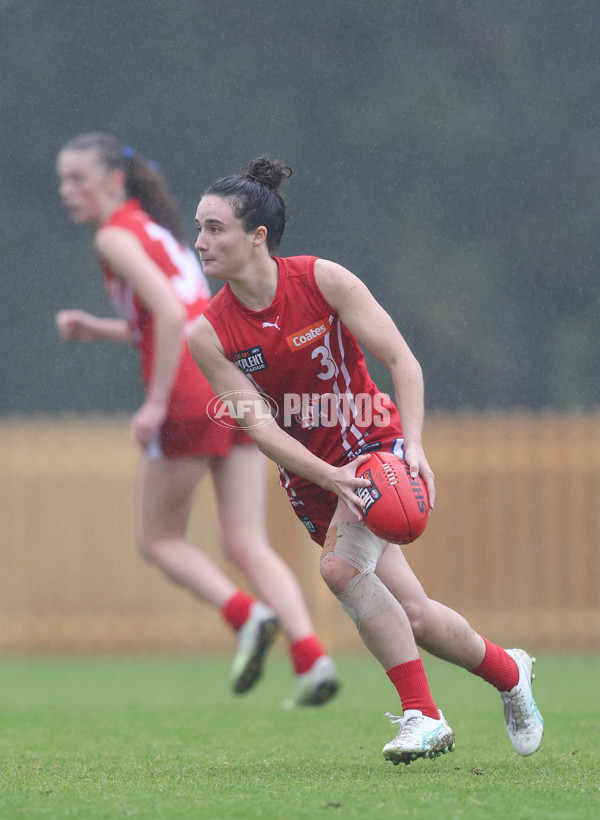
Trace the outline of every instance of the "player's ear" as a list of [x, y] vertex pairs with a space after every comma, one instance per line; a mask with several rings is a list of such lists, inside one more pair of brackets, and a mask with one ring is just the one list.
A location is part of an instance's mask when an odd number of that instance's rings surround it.
[[254, 246], [257, 247], [261, 245], [266, 241], [268, 232], [265, 226], [260, 226], [254, 230]]
[[116, 168], [109, 171], [109, 177], [111, 185], [118, 190], [125, 188], [125, 174], [122, 169]]

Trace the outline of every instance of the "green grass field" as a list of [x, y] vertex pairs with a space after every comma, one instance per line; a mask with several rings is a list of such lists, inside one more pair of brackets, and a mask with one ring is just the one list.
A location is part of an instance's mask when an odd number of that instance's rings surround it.
[[382, 760], [381, 747], [396, 733], [383, 714], [399, 708], [394, 690], [374, 660], [366, 654], [337, 659], [344, 686], [338, 698], [324, 708], [286, 712], [278, 705], [291, 689], [292, 677], [283, 653], [275, 653], [257, 690], [236, 699], [229, 691], [229, 659], [165, 657], [117, 658], [5, 658], [0, 660], [0, 818], [215, 818], [343, 819], [350, 818], [444, 818], [532, 818], [600, 818], [600, 709], [599, 705], [600, 657], [544, 655], [537, 662], [536, 699], [545, 718], [545, 736], [541, 750], [530, 758], [520, 758], [513, 752], [504, 727], [501, 701], [490, 686], [464, 672], [426, 656], [425, 661], [434, 695], [456, 733], [455, 753], [397, 768]]

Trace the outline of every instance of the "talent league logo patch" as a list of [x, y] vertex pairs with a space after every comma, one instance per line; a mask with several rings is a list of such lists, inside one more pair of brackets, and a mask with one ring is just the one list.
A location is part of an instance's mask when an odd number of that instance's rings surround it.
[[235, 364], [246, 374], [251, 374], [266, 369], [268, 365], [260, 345], [248, 349], [234, 353], [232, 359]]
[[317, 528], [314, 523], [308, 515], [300, 515], [299, 518], [309, 532], [314, 534], [317, 532]]
[[286, 340], [291, 351], [296, 352], [304, 347], [313, 343], [330, 331], [330, 324], [328, 319], [323, 319], [317, 321], [310, 325], [286, 337]]

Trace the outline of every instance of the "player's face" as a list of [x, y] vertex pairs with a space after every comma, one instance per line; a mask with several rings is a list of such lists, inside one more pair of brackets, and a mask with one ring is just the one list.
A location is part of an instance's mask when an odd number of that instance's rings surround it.
[[241, 273], [250, 261], [255, 247], [255, 232], [246, 232], [240, 219], [236, 217], [229, 201], [219, 196], [207, 195], [199, 203], [196, 214], [196, 225], [199, 233], [194, 247], [199, 253], [206, 275], [218, 279], [235, 279], [237, 274]]
[[57, 171], [59, 179], [59, 193], [65, 206], [73, 220], [78, 223], [98, 225], [103, 222], [103, 206], [110, 183], [110, 173], [101, 163], [94, 149], [75, 151], [65, 150], [60, 153], [57, 160]]

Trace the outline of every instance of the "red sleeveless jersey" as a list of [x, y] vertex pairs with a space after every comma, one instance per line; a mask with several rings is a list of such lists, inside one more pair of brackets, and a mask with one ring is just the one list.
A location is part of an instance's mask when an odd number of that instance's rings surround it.
[[[258, 311], [249, 310], [236, 298], [228, 284], [216, 295], [204, 312], [221, 341], [227, 358], [235, 363], [269, 399], [277, 415], [277, 423], [312, 452], [330, 464], [339, 465], [363, 452], [402, 436], [398, 410], [388, 396], [380, 392], [368, 373], [363, 354], [354, 336], [343, 325], [336, 312], [323, 296], [315, 280], [315, 256], [275, 258], [279, 271], [278, 284], [274, 300], [268, 308]], [[281, 483], [289, 492], [307, 481], [281, 469]]]
[[[213, 393], [207, 381], [194, 362], [189, 352], [186, 340], [188, 333], [197, 317], [202, 314], [211, 296], [209, 288], [198, 259], [191, 249], [184, 246], [165, 228], [153, 221], [136, 200], [131, 199], [116, 211], [105, 225], [122, 228], [132, 233], [139, 240], [148, 256], [154, 261], [169, 280], [175, 294], [187, 311], [188, 321], [182, 343], [180, 360], [177, 374], [172, 388], [168, 413], [169, 418], [181, 417], [191, 418], [205, 413], [205, 408]], [[118, 314], [127, 321], [133, 343], [140, 352], [142, 377], [147, 386], [152, 375], [154, 355], [154, 316], [139, 298], [134, 289], [114, 272], [105, 261], [100, 261], [107, 291]]]

